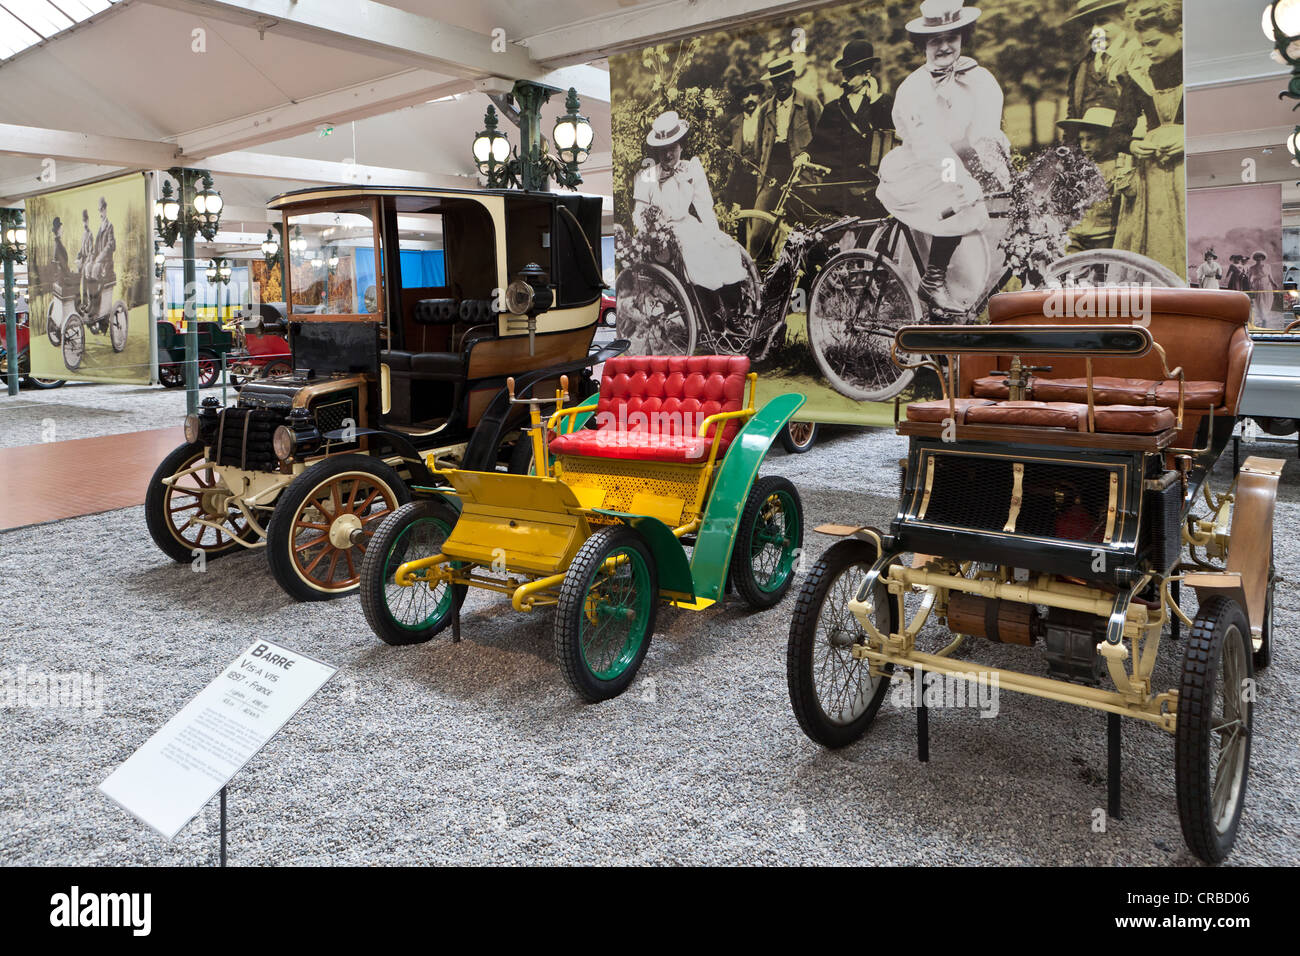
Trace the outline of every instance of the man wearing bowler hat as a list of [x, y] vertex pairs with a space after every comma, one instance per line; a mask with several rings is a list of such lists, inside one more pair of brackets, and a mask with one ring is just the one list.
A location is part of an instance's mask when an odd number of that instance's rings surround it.
[[846, 44], [840, 57], [832, 66], [842, 74], [842, 94], [827, 105], [808, 150], [813, 162], [829, 168], [828, 185], [818, 190], [819, 208], [824, 212], [864, 215], [883, 213], [883, 206], [872, 210], [877, 169], [881, 158], [893, 141], [892, 128], [893, 97], [884, 93], [878, 76], [881, 59], [874, 55], [873, 44], [856, 36]]
[[[769, 212], [776, 206], [782, 189], [796, 167], [809, 161], [808, 150], [822, 114], [822, 106], [819, 100], [795, 89], [796, 70], [793, 57], [781, 55], [768, 62], [763, 80], [772, 84], [774, 94], [759, 107], [759, 151], [758, 192], [755, 207]], [[770, 224], [761, 224], [753, 229], [747, 243], [751, 256], [758, 258], [771, 231]]]
[[740, 113], [733, 117], [729, 125], [730, 145], [733, 155], [732, 169], [723, 193], [725, 201], [735, 210], [752, 206], [756, 199], [758, 188], [760, 107], [766, 88], [759, 76], [752, 76], [738, 84], [735, 95], [741, 109]]

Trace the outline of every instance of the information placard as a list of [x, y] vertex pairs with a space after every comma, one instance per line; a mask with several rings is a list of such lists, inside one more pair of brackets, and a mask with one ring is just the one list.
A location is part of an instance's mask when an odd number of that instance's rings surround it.
[[336, 668], [276, 644], [258, 640], [151, 737], [99, 786], [105, 795], [170, 841], [336, 672]]

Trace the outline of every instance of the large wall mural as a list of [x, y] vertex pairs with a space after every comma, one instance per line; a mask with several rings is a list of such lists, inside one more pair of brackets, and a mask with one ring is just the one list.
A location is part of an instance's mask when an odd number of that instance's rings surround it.
[[952, 0], [889, 0], [832, 7], [611, 57], [618, 326], [635, 351], [657, 354], [716, 352], [750, 355], [768, 393], [796, 389], [809, 396], [803, 416], [822, 422], [883, 423], [896, 396], [909, 400], [933, 385], [895, 366], [890, 354], [895, 329], [911, 322], [978, 322], [991, 293], [1025, 286], [1143, 282], [1186, 285], [1186, 243], [1181, 0], [991, 0], [977, 8]]

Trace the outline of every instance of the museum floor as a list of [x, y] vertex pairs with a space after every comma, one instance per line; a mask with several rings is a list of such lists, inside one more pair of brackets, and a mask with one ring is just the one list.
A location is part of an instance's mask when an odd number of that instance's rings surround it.
[[[931, 710], [931, 761], [916, 762], [914, 714], [888, 699], [864, 740], [837, 753], [822, 750], [799, 731], [787, 699], [784, 652], [794, 592], [773, 611], [752, 615], [735, 602], [699, 615], [665, 609], [641, 674], [626, 695], [593, 707], [576, 701], [551, 657], [551, 613], [502, 613], [499, 601], [471, 591], [460, 646], [444, 635], [425, 645], [393, 649], [371, 636], [356, 599], [296, 605], [268, 578], [260, 552], [214, 561], [203, 574], [169, 561], [149, 542], [140, 506], [0, 533], [7, 638], [0, 647], [0, 671], [60, 674], [83, 671], [103, 680], [103, 712], [8, 706], [0, 730], [7, 771], [0, 779], [0, 864], [210, 864], [218, 852], [215, 805], [169, 845], [97, 793], [96, 785], [254, 638], [266, 635], [343, 669], [237, 777], [229, 795], [231, 864], [417, 863], [421, 862], [1197, 864], [1182, 842], [1174, 799], [1173, 740], [1150, 725], [1124, 722], [1124, 819], [1095, 834], [1091, 812], [1105, 803], [1105, 717], [1004, 691], [994, 720], [971, 710]], [[1300, 470], [1294, 448], [1261, 443], [1244, 449], [1290, 458], [1278, 505], [1275, 663], [1259, 677], [1248, 799], [1231, 864], [1289, 863], [1300, 857], [1300, 722], [1300, 654], [1292, 637], [1300, 624]], [[903, 442], [885, 430], [832, 432], [809, 455], [769, 457], [764, 471], [789, 475], [803, 495], [807, 524], [851, 520], [885, 524], [894, 512], [895, 465]], [[175, 424], [184, 406], [181, 393], [100, 385], [0, 400], [0, 446], [39, 443], [42, 420], [56, 419], [61, 438], [151, 429]], [[981, 662], [1039, 668], [1037, 653], [982, 643], [975, 650]], [[1180, 653], [1162, 654], [1155, 682], [1172, 687]], [[804, 543], [814, 558], [830, 541], [809, 533]], [[77, 464], [83, 481], [96, 481], [95, 461]], [[1229, 476], [1230, 454], [1219, 468], [1220, 486]]]

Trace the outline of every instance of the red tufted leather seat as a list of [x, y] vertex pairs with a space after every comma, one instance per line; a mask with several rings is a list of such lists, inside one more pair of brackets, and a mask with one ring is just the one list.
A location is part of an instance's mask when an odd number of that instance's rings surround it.
[[[697, 437], [699, 426], [709, 415], [743, 409], [750, 360], [742, 356], [697, 356], [683, 357], [621, 356], [605, 362], [595, 416], [596, 430], [586, 429], [551, 439], [550, 448], [554, 454], [694, 464], [706, 462], [717, 425], [712, 425], [704, 437]], [[732, 419], [724, 424], [718, 455], [723, 455], [744, 421]]]

